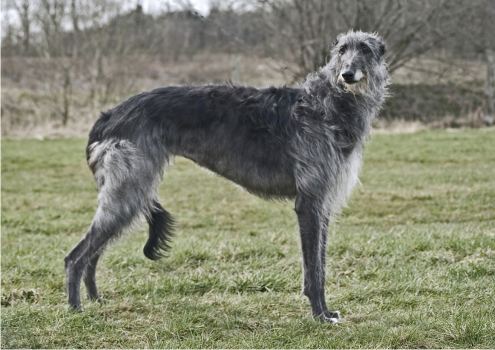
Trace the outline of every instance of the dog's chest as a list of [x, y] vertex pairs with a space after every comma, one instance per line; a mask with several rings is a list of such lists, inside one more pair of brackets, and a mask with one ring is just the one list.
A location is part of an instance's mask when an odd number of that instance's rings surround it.
[[359, 173], [361, 168], [362, 160], [362, 147], [356, 147], [347, 157], [346, 161], [342, 165], [338, 179], [339, 183], [337, 187], [338, 191], [337, 197], [339, 198], [340, 206], [344, 205], [347, 200], [351, 194], [353, 189], [359, 181]]

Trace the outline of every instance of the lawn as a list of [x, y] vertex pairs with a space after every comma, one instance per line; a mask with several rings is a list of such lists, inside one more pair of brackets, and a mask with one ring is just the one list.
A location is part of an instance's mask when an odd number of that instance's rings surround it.
[[301, 271], [299, 242], [292, 203], [264, 201], [183, 159], [178, 159], [166, 175], [160, 189], [163, 204], [177, 218], [177, 231], [169, 256], [156, 262], [148, 261], [141, 253], [147, 234], [144, 223], [111, 246], [99, 267], [97, 277], [105, 304], [91, 303], [83, 298], [84, 312], [68, 312], [64, 287], [63, 258], [82, 236], [91, 220], [96, 204], [95, 186], [84, 157], [85, 141], [80, 139], [48, 140], [2, 140], [2, 229], [1, 246], [2, 348], [22, 347], [157, 348], [167, 347], [292, 348], [419, 347], [494, 348], [495, 344], [495, 134], [494, 128], [482, 130], [428, 131], [412, 134], [376, 134], [367, 148], [361, 182], [337, 224], [331, 227], [327, 265], [327, 299], [330, 306], [341, 311], [346, 321], [337, 325], [321, 324], [312, 320], [308, 301], [301, 294]]

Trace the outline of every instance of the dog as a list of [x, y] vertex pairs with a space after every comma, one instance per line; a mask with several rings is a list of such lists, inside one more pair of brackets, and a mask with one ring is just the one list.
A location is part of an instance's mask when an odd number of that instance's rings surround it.
[[87, 150], [87, 161], [94, 175], [98, 190], [98, 207], [87, 234], [65, 258], [69, 307], [80, 309], [80, 283], [83, 278], [90, 299], [99, 299], [95, 278], [96, 265], [106, 245], [117, 237], [139, 217], [143, 214], [149, 225], [149, 236], [144, 248], [145, 256], [153, 260], [160, 258], [169, 247], [174, 222], [170, 213], [160, 205], [156, 191], [166, 166], [173, 156], [182, 156], [240, 185], [250, 192], [263, 197], [295, 200], [295, 209], [300, 230], [304, 272], [303, 293], [309, 298], [313, 316], [321, 321], [334, 323], [339, 321], [339, 312], [328, 310], [325, 300], [325, 260], [329, 220], [337, 215], [357, 182], [365, 142], [370, 132], [372, 120], [376, 117], [386, 97], [389, 83], [383, 39], [376, 34], [355, 31], [339, 35], [331, 50], [331, 60], [318, 71], [310, 74], [299, 87], [272, 87], [263, 89], [229, 85], [185, 86], [164, 87], [136, 95], [101, 115], [90, 132]]

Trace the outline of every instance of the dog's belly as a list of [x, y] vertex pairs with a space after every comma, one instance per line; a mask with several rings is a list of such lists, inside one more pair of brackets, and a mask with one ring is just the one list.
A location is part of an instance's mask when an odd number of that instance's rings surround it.
[[246, 161], [242, 164], [233, 160], [218, 158], [214, 159], [210, 158], [206, 159], [200, 156], [183, 154], [183, 156], [212, 171], [241, 186], [250, 192], [263, 197], [280, 197], [291, 198], [296, 195], [296, 190], [294, 177], [282, 168], [268, 167], [262, 166], [253, 162]]
[[274, 149], [254, 150], [247, 147], [240, 149], [234, 146], [230, 147], [219, 147], [217, 143], [214, 148], [207, 143], [194, 150], [187, 150], [183, 149], [175, 154], [185, 157], [206, 168], [222, 176], [243, 187], [250, 192], [263, 197], [270, 197], [291, 198], [296, 195], [296, 189], [292, 162], [289, 157]]

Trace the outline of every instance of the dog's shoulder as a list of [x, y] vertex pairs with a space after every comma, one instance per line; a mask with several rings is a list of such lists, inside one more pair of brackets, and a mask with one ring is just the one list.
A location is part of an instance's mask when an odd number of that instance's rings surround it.
[[293, 107], [304, 92], [300, 89], [287, 87], [271, 87], [269, 88], [259, 89], [242, 99], [242, 107], [246, 112], [251, 122], [255, 125], [261, 128], [275, 129], [285, 126], [290, 122]]

